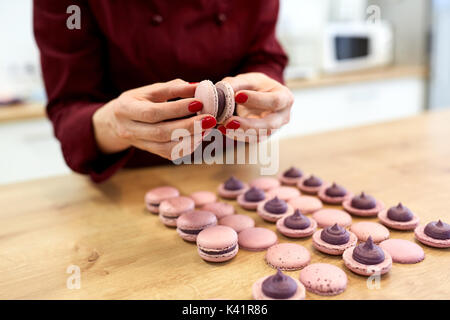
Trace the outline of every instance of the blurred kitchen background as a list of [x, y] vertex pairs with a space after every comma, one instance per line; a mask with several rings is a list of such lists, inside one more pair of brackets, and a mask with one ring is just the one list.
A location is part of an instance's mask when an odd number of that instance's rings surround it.
[[[278, 133], [280, 138], [384, 121], [415, 115], [428, 110], [450, 107], [450, 0], [281, 0], [279, 22], [277, 31], [279, 38], [290, 57], [290, 64], [286, 71], [287, 84], [295, 94], [295, 102], [290, 123]], [[63, 160], [57, 140], [53, 137], [52, 128], [44, 116], [45, 94], [40, 73], [39, 56], [32, 32], [32, 0], [13, 1], [0, 0], [0, 90], [0, 184], [71, 172]]]

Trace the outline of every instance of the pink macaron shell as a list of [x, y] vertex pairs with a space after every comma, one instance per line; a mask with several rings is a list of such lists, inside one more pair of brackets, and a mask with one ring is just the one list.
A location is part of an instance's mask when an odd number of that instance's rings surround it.
[[226, 216], [222, 218], [219, 220], [219, 224], [222, 225], [228, 226], [234, 229], [238, 233], [245, 229], [254, 227], [255, 223], [254, 219], [246, 215], [238, 214], [234, 214], [232, 215]]
[[146, 206], [148, 210], [149, 211], [153, 213], [159, 213], [159, 204], [163, 201], [170, 198], [179, 196], [180, 195], [179, 190], [173, 187], [169, 186], [160, 186], [162, 187], [157, 187], [150, 190], [145, 194], [145, 199], [144, 199]]
[[217, 220], [216, 216], [212, 213], [208, 211], [196, 210], [189, 212], [182, 215], [177, 219], [177, 231], [181, 238], [187, 241], [195, 242], [198, 234], [193, 234], [184, 232], [181, 230], [202, 230], [208, 227], [212, 226], [217, 225]]
[[201, 210], [209, 211], [215, 214], [218, 220], [226, 216], [232, 215], [235, 213], [235, 209], [231, 204], [223, 202], [211, 202], [213, 203], [208, 203], [202, 206]]
[[315, 212], [312, 217], [317, 223], [319, 228], [325, 228], [333, 225], [337, 223], [340, 227], [346, 228], [350, 226], [352, 222], [351, 216], [346, 212], [341, 210], [335, 209], [322, 209]]
[[[254, 300], [276, 300], [265, 295], [262, 290], [262, 284], [270, 275], [259, 279], [253, 284], [252, 289], [252, 295]], [[291, 278], [296, 282], [297, 286], [297, 290], [295, 294], [291, 297], [284, 300], [304, 300], [306, 292], [305, 288], [302, 283], [298, 280], [294, 278]]]
[[296, 186], [299, 180], [300, 181], [302, 179], [302, 175], [301, 177], [294, 177], [296, 178], [291, 177], [287, 177], [282, 173], [280, 173], [278, 177], [278, 178], [281, 183], [281, 184], [289, 186]]
[[263, 251], [267, 249], [273, 245], [277, 243], [278, 239], [276, 234], [271, 230], [266, 228], [256, 227], [248, 228], [241, 231], [238, 235], [238, 241], [240, 248], [245, 250], [252, 251]]
[[346, 290], [348, 279], [346, 273], [338, 267], [330, 264], [322, 263], [316, 263], [314, 264], [310, 264], [301, 271], [299, 277], [300, 282], [304, 285], [307, 291], [324, 296], [329, 296], [338, 295]]
[[[231, 259], [238, 253], [238, 237], [236, 231], [229, 227], [221, 225], [209, 227], [201, 231], [198, 235], [196, 241], [200, 257], [209, 262], [223, 262]], [[232, 251], [221, 253], [217, 253], [232, 248], [234, 249]]]
[[420, 221], [419, 217], [415, 215], [414, 214], [412, 220], [408, 221], [396, 221], [389, 218], [387, 214], [388, 209], [384, 209], [378, 213], [378, 218], [382, 224], [392, 229], [404, 231], [410, 230], [414, 230], [418, 225]]
[[365, 221], [361, 222], [358, 222], [351, 225], [350, 230], [352, 232], [357, 236], [358, 240], [363, 242], [367, 241], [368, 237], [371, 236], [374, 243], [378, 244], [378, 243], [389, 238], [390, 234], [389, 230], [381, 224], [374, 222], [370, 222]]
[[310, 222], [310, 226], [304, 229], [293, 229], [289, 228], [284, 225], [284, 222], [287, 217], [287, 216], [282, 217], [284, 218], [279, 219], [276, 223], [276, 227], [279, 232], [285, 236], [291, 238], [303, 238], [311, 236], [316, 230], [317, 226], [316, 220], [309, 218]]
[[287, 271], [291, 271], [298, 270], [303, 268], [310, 263], [311, 257], [310, 253], [305, 247], [298, 244], [292, 243], [280, 243], [270, 247], [267, 251], [265, 258], [267, 264], [273, 268]]
[[405, 264], [412, 264], [420, 262], [424, 260], [425, 254], [423, 250], [420, 246], [413, 242], [408, 240], [400, 239], [387, 239], [389, 240], [382, 241], [379, 246], [390, 254], [392, 258], [393, 262]]
[[346, 211], [353, 215], [363, 217], [368, 217], [377, 216], [378, 213], [385, 208], [384, 204], [380, 201], [376, 200], [376, 207], [372, 209], [365, 209], [367, 210], [353, 208], [351, 205], [352, 198], [348, 198], [342, 202], [342, 205], [345, 210]]
[[308, 214], [313, 213], [321, 209], [322, 209], [323, 205], [321, 201], [315, 197], [311, 196], [301, 196], [292, 199], [288, 201], [288, 204], [292, 206], [294, 210], [299, 209], [302, 214]]
[[195, 91], [194, 98], [199, 101], [203, 104], [202, 109], [196, 114], [209, 114], [216, 118], [218, 110], [218, 96], [216, 88], [214, 84], [209, 80], [202, 80], [197, 86]]
[[365, 265], [360, 263], [353, 259], [353, 251], [355, 247], [351, 247], [344, 251], [342, 256], [344, 261], [345, 266], [350, 270], [355, 273], [364, 276], [369, 276], [378, 273], [382, 275], [390, 271], [392, 264], [392, 259], [390, 255], [386, 250], [382, 249], [384, 253], [385, 257], [384, 261], [378, 264], [374, 265]]
[[259, 203], [266, 201], [264, 200], [263, 200], [255, 202], [246, 201], [245, 198], [244, 194], [242, 194], [237, 197], [237, 201], [240, 206], [244, 209], [248, 210], [252, 210], [252, 211], [256, 210]]
[[162, 201], [159, 207], [159, 217], [163, 224], [169, 227], [176, 227], [178, 217], [183, 214], [194, 210], [195, 206], [194, 202], [191, 198], [183, 196], [179, 196]]
[[217, 197], [215, 193], [208, 191], [198, 191], [190, 194], [190, 197], [194, 200], [196, 208], [197, 207], [201, 207], [208, 203], [216, 202], [217, 201]]
[[221, 184], [220, 184], [217, 190], [220, 197], [227, 199], [235, 199], [240, 195], [244, 193], [248, 190], [248, 185], [244, 183], [244, 187], [242, 189], [236, 190], [228, 190], [224, 188], [224, 183], [223, 183]]
[[275, 178], [269, 177], [262, 177], [254, 179], [250, 183], [250, 187], [255, 187], [260, 189], [264, 191], [268, 191], [270, 189], [280, 186], [280, 181]]
[[358, 240], [356, 236], [356, 235], [349, 231], [349, 236], [350, 234], [349, 240], [348, 242], [344, 244], [338, 245], [331, 244], [326, 242], [321, 239], [321, 232], [324, 230], [323, 229], [316, 231], [313, 235], [312, 240], [313, 238], [313, 245], [318, 251], [331, 255], [340, 255], [347, 249], [351, 247], [356, 246]]
[[215, 84], [216, 88], [221, 90], [224, 92], [225, 98], [225, 104], [222, 113], [223, 114], [217, 115], [217, 122], [218, 124], [222, 124], [232, 116], [234, 112], [235, 108], [235, 104], [234, 91], [231, 85], [228, 83], [224, 81], [220, 81]]
[[416, 239], [425, 245], [437, 248], [450, 248], [450, 239], [443, 240], [439, 239], [435, 239], [425, 234], [424, 229], [425, 229], [425, 225], [419, 225], [414, 231]]
[[332, 185], [328, 183], [322, 186], [319, 190], [317, 194], [320, 200], [321, 200], [325, 203], [331, 205], [341, 205], [344, 201], [348, 199], [352, 199], [354, 197], [353, 193], [347, 191], [346, 195], [342, 197], [331, 197], [326, 194], [326, 189]]
[[266, 196], [271, 199], [275, 197], [277, 197], [282, 200], [287, 201], [294, 198], [299, 197], [301, 194], [299, 190], [293, 187], [285, 186], [278, 186], [280, 187], [275, 187], [266, 192]]
[[303, 182], [310, 177], [304, 176], [297, 182], [297, 187], [303, 192], [307, 194], [314, 195], [316, 195], [320, 189], [325, 183], [322, 183], [322, 185], [317, 187], [305, 186], [303, 183]]
[[268, 222], [275, 222], [285, 216], [291, 215], [295, 212], [294, 211], [293, 207], [288, 204], [287, 205], [287, 209], [285, 213], [279, 214], [274, 214], [267, 211], [266, 211], [264, 207], [266, 202], [271, 200], [270, 199], [265, 201], [258, 204], [257, 208], [257, 212], [260, 217], [264, 220]]

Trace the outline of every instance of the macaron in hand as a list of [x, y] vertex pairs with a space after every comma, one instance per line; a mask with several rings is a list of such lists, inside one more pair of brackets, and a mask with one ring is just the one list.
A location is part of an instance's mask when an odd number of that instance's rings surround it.
[[218, 124], [222, 124], [233, 115], [235, 107], [234, 90], [229, 83], [222, 81], [218, 82], [214, 85], [210, 80], [202, 80], [197, 86], [194, 96], [196, 100], [202, 102], [203, 106], [202, 110], [199, 111], [198, 114], [209, 114], [216, 118]]

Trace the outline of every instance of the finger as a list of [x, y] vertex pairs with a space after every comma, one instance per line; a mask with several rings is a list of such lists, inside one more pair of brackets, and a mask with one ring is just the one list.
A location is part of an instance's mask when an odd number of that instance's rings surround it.
[[245, 90], [238, 91], [236, 94], [236, 102], [250, 109], [254, 109], [276, 111], [289, 107], [293, 104], [293, 96], [288, 89], [283, 86], [281, 86], [268, 92]]
[[185, 117], [201, 110], [203, 106], [201, 102], [192, 98], [187, 98], [174, 101], [157, 103], [144, 100], [134, 100], [130, 99], [125, 108], [128, 115], [131, 120], [149, 123], [156, 123], [167, 120]]
[[246, 73], [233, 77], [225, 77], [222, 81], [229, 83], [232, 87], [235, 93], [241, 90], [257, 90], [261, 89], [261, 84], [265, 84], [266, 86], [268, 77], [262, 74], [254, 73]]
[[171, 160], [180, 159], [178, 158], [184, 157], [192, 153], [201, 145], [202, 141], [202, 135], [195, 135], [184, 138], [178, 141], [162, 142], [158, 142], [145, 140], [138, 140], [133, 144], [138, 148], [158, 155], [164, 158]]
[[156, 102], [163, 102], [171, 99], [178, 98], [189, 98], [194, 96], [197, 85], [196, 83], [189, 83], [180, 79], [176, 79], [171, 81], [166, 82], [156, 83], [146, 86], [135, 89], [134, 92], [143, 98]]
[[135, 122], [129, 125], [131, 126], [130, 131], [134, 133], [133, 138], [159, 142], [168, 142], [181, 137], [192, 135], [201, 135], [202, 132], [215, 126], [216, 122], [215, 118], [207, 114], [199, 115], [189, 118], [163, 122], [156, 124], [151, 124], [140, 122]]

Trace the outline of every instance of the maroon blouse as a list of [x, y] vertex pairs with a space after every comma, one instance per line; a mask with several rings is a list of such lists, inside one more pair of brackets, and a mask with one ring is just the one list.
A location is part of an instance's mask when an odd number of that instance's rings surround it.
[[[59, 139], [65, 160], [73, 171], [90, 175], [93, 181], [98, 182], [105, 180], [123, 166], [138, 166], [162, 164], [168, 161], [156, 155], [133, 148], [117, 154], [103, 155], [96, 145], [92, 122], [93, 113], [104, 104], [127, 90], [157, 82], [167, 81], [178, 78], [191, 82], [206, 79], [219, 82], [223, 77], [251, 71], [262, 72], [281, 82], [283, 70], [288, 59], [274, 36], [279, 4], [277, 0], [137, 0], [133, 1], [125, 0], [34, 0], [34, 33], [41, 55], [42, 70], [48, 98], [47, 113], [53, 124], [55, 136]], [[70, 30], [66, 26], [66, 20], [71, 14], [65, 12], [71, 4], [77, 4], [81, 10], [81, 29]]]

